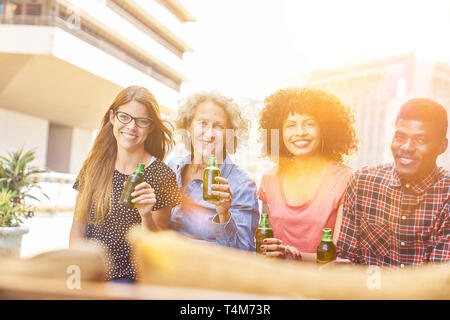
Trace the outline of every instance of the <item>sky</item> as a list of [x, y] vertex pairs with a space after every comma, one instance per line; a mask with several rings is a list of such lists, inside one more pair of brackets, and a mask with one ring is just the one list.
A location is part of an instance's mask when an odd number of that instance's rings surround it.
[[191, 82], [182, 85], [181, 96], [188, 95], [196, 91], [216, 89], [229, 96], [251, 98], [260, 100], [279, 88], [292, 85], [301, 85], [309, 73], [314, 70], [348, 66], [371, 60], [385, 58], [412, 52], [425, 59], [450, 63], [450, 1], [446, 0], [338, 0], [178, 0], [196, 18], [196, 22], [185, 24], [186, 40], [195, 52], [184, 54], [186, 73]]

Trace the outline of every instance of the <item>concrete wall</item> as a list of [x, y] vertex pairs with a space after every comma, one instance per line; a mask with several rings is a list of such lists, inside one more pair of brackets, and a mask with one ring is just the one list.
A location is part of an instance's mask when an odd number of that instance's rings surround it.
[[79, 171], [91, 148], [93, 140], [93, 132], [89, 130], [86, 130], [78, 128], [73, 128], [72, 134], [72, 138], [70, 160], [70, 164], [69, 173], [77, 175]]
[[48, 120], [0, 108], [0, 120], [2, 124], [0, 127], [0, 155], [5, 155], [10, 151], [15, 151], [22, 147], [26, 150], [32, 149], [36, 149], [36, 159], [32, 164], [42, 168], [48, 168], [54, 171], [73, 174], [77, 174], [92, 145], [92, 132], [88, 130], [63, 126], [56, 124], [50, 124]]
[[47, 164], [48, 168], [53, 171], [65, 173], [69, 173], [70, 166], [72, 135], [73, 129], [70, 127], [54, 123], [50, 123], [49, 130], [48, 141]]
[[36, 160], [32, 164], [43, 168], [46, 166], [48, 129], [49, 123], [47, 120], [4, 109], [2, 109], [0, 104], [0, 154], [4, 155], [9, 151], [15, 151], [22, 147], [26, 150], [35, 149]]

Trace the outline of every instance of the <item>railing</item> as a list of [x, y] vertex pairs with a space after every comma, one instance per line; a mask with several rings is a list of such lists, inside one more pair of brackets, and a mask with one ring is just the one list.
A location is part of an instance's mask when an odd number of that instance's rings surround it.
[[76, 179], [76, 175], [52, 172], [50, 173], [39, 174], [36, 178], [42, 191], [50, 198], [48, 199], [43, 196], [38, 192], [32, 193], [41, 201], [32, 200], [28, 200], [28, 203], [34, 205], [36, 208], [36, 212], [43, 213], [73, 212], [75, 206], [76, 192], [72, 187]]
[[43, 26], [55, 26], [71, 34], [96, 47], [146, 74], [163, 83], [173, 89], [179, 91], [181, 83], [175, 81], [159, 71], [153, 66], [139, 57], [130, 50], [125, 47], [120, 47], [106, 38], [102, 36], [101, 32], [97, 32], [80, 21], [72, 20], [72, 17], [66, 14], [62, 10], [58, 10], [58, 15], [54, 14], [53, 15], [29, 16], [24, 15], [4, 17], [0, 20], [1, 23], [6, 24], [38, 25]]

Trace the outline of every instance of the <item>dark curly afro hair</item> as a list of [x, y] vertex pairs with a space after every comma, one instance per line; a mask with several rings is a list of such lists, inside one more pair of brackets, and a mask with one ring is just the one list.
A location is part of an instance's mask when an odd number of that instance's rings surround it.
[[357, 150], [357, 140], [354, 128], [354, 118], [350, 108], [343, 104], [337, 97], [322, 90], [306, 88], [285, 88], [277, 91], [265, 99], [265, 106], [260, 114], [259, 125], [263, 135], [263, 153], [272, 159], [271, 148], [272, 150], [271, 129], [276, 129], [280, 130], [278, 143], [280, 147], [279, 153], [280, 157], [287, 158], [291, 158], [292, 154], [286, 149], [282, 140], [282, 129], [283, 123], [289, 114], [307, 114], [313, 117], [318, 123], [321, 129], [323, 144], [322, 153], [329, 159], [339, 162], [343, 162], [343, 155], [349, 155]]

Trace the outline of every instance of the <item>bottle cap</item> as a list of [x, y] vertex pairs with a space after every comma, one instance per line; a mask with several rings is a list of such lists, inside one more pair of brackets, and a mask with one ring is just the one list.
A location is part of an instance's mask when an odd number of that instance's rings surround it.
[[328, 242], [332, 241], [332, 232], [331, 228], [326, 228], [322, 229], [322, 241], [324, 241]]
[[141, 163], [139, 165], [138, 163], [137, 169], [136, 167], [135, 173], [144, 173], [145, 167], [145, 165]]

